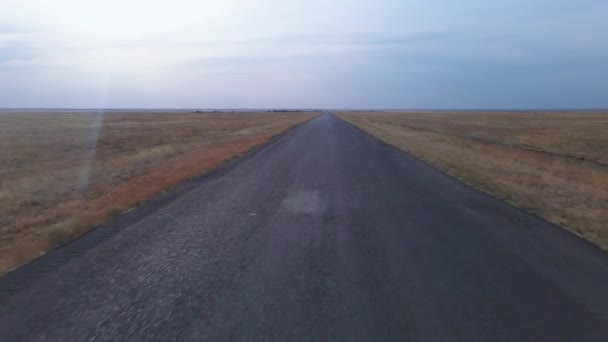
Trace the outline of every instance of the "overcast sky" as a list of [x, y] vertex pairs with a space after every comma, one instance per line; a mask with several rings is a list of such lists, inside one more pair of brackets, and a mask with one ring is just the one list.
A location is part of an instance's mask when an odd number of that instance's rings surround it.
[[257, 107], [406, 108], [525, 108], [608, 107], [608, 1], [521, 0], [501, 1], [474, 0], [464, 1], [442, 0], [354, 0], [348, 1], [302, 0], [140, 1], [0, 0], [0, 107], [119, 107], [248, 108]]

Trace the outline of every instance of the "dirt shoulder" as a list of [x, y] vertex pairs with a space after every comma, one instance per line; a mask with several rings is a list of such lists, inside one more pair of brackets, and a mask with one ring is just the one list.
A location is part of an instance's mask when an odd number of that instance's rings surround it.
[[51, 248], [76, 237], [113, 217], [182, 182], [212, 169], [224, 162], [245, 153], [291, 127], [315, 116], [315, 113], [227, 113], [143, 112], [77, 113], [43, 112], [15, 113], [0, 113], [0, 143], [3, 147], [0, 154], [0, 274], [41, 254]]

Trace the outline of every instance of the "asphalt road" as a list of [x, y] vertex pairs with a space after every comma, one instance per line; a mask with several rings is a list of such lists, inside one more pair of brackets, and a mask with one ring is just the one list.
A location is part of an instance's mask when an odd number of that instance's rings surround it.
[[171, 340], [247, 340], [482, 341], [608, 341], [608, 254], [563, 230], [467, 186], [327, 113], [294, 129], [260, 150], [203, 178], [191, 182], [0, 279], [0, 341]]

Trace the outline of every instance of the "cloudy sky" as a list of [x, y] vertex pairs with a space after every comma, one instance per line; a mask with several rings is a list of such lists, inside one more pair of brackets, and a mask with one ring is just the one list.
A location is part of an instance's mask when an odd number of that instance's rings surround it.
[[500, 1], [474, 0], [353, 0], [347, 1], [305, 0], [138, 1], [0, 0], [0, 107], [81, 107], [248, 108], [257, 107], [404, 108], [608, 108], [608, 0], [522, 0]]

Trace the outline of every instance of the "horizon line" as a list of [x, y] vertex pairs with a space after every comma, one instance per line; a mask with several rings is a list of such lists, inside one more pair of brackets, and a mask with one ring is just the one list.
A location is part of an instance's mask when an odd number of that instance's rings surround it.
[[377, 108], [355, 107], [232, 107], [137, 107], [0, 107], [0, 111], [44, 110], [48, 111], [71, 110], [83, 110], [106, 111], [129, 110], [165, 110], [212, 111], [235, 111], [239, 110], [248, 111], [287, 111], [335, 111], [339, 110], [360, 111], [608, 111], [608, 107], [565, 107], [561, 108], [557, 107], [532, 107], [510, 108], [504, 107], [482, 108], [468, 108], [464, 107], [444, 108]]

